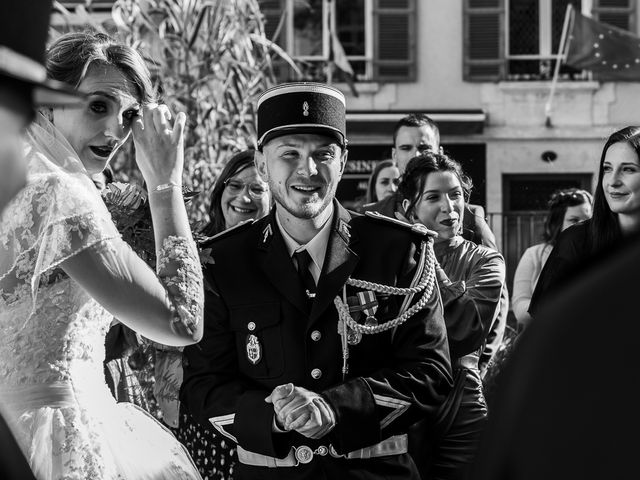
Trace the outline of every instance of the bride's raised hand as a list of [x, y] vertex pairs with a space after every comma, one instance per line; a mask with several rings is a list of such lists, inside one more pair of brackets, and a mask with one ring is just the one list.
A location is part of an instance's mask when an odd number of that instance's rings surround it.
[[166, 105], [150, 104], [142, 108], [141, 113], [137, 116], [132, 125], [133, 136], [136, 149], [136, 160], [150, 191], [154, 190], [159, 185], [171, 183], [178, 185], [182, 185], [182, 175], [184, 160], [184, 129], [186, 121], [185, 113], [178, 113], [173, 121], [173, 116]]

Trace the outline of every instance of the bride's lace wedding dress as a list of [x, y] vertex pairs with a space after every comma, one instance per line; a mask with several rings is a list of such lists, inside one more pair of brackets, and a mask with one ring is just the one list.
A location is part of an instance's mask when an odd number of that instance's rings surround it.
[[[88, 253], [87, 269], [106, 265], [112, 275], [121, 275], [126, 286], [113, 293], [142, 313], [155, 305], [145, 305], [146, 298], [163, 297], [178, 320], [200, 315], [202, 291], [197, 252], [191, 239], [169, 236], [158, 256], [157, 277], [150, 270], [146, 278], [154, 280], [141, 285], [131, 267], [140, 267], [140, 263], [130, 261], [135, 255], [122, 240], [88, 176], [63, 139], [36, 126], [36, 136], [31, 132], [27, 154], [29, 177], [28, 185], [8, 207], [0, 220], [0, 408], [38, 479], [189, 479], [201, 478], [186, 451], [167, 430], [144, 411], [131, 404], [116, 404], [105, 383], [103, 374], [104, 340], [112, 316], [77, 283], [67, 276], [60, 267], [62, 263], [80, 252]], [[109, 282], [101, 288], [115, 288]]]

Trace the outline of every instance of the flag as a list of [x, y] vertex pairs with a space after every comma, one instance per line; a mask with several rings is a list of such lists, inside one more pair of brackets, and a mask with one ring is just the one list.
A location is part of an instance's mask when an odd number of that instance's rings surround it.
[[[330, 54], [329, 59], [338, 69], [342, 71], [353, 95], [358, 98], [358, 93], [355, 87], [355, 74], [349, 62], [345, 51], [338, 37], [337, 33], [334, 29], [332, 19], [328, 19], [330, 42]], [[332, 6], [329, 2], [329, 11], [332, 12]]]
[[577, 69], [589, 70], [598, 74], [599, 80], [615, 80], [640, 81], [640, 38], [620, 28], [596, 21], [575, 11], [572, 29], [568, 41], [568, 46], [565, 63]]

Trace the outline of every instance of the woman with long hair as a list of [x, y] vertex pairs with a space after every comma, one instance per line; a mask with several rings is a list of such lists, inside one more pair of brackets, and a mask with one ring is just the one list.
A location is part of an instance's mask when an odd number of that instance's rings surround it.
[[366, 199], [366, 204], [374, 203], [383, 200], [396, 193], [400, 179], [400, 172], [395, 161], [391, 160], [384, 160], [377, 164], [369, 178]]
[[555, 191], [549, 202], [549, 209], [544, 223], [543, 242], [532, 246], [525, 250], [516, 268], [513, 283], [512, 308], [520, 329], [525, 328], [531, 320], [528, 310], [531, 297], [541, 271], [549, 256], [561, 232], [574, 225], [591, 217], [593, 198], [590, 193], [581, 189], [571, 188]]
[[[471, 189], [471, 181], [462, 171], [460, 164], [443, 154], [429, 152], [410, 160], [399, 188], [406, 217], [412, 222], [419, 222], [438, 233], [434, 246], [437, 263], [436, 268], [438, 285], [441, 292], [454, 377], [454, 387], [441, 410], [437, 425], [424, 426], [422, 432], [414, 431], [410, 441], [410, 450], [424, 478], [448, 480], [465, 478], [466, 470], [473, 460], [480, 434], [485, 423], [487, 412], [478, 365], [480, 355], [490, 327], [499, 313], [501, 293], [505, 285], [505, 267], [503, 257], [496, 251], [464, 239], [461, 235], [465, 208]], [[426, 438], [436, 438], [431, 449], [424, 443]]]
[[541, 273], [532, 297], [529, 312], [535, 318], [541, 304], [556, 292], [579, 272], [586, 268], [630, 238], [640, 234], [640, 126], [628, 126], [613, 133], [605, 143], [600, 160], [594, 197], [592, 218], [569, 228], [562, 232]]
[[[102, 33], [68, 33], [55, 40], [47, 54], [48, 77], [71, 84], [88, 95], [79, 107], [62, 107], [44, 110], [27, 132], [26, 154], [28, 182], [3, 215], [0, 225], [0, 407], [38, 479], [81, 478], [120, 479], [195, 479], [201, 477], [183, 446], [159, 423], [131, 403], [115, 404], [103, 377], [104, 338], [113, 316], [152, 340], [175, 346], [193, 344], [202, 337], [203, 285], [197, 249], [193, 241], [182, 196], [184, 113], [173, 117], [166, 106], [156, 104], [149, 72], [139, 54], [132, 48], [116, 42]], [[90, 176], [103, 170], [132, 133], [136, 148], [136, 161], [147, 184], [156, 244], [157, 266], [155, 272], [122, 240]]]

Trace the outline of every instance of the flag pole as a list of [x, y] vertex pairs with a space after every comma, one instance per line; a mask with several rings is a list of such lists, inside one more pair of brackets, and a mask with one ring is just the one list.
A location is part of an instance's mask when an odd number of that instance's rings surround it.
[[326, 72], [327, 84], [332, 86], [333, 74], [333, 63], [332, 59], [333, 55], [332, 49], [331, 34], [333, 30], [332, 5], [332, 0], [327, 0], [327, 10], [326, 14], [328, 34], [329, 39], [328, 43], [329, 53], [328, 58], [326, 66], [327, 71]]
[[566, 56], [568, 30], [573, 8], [572, 4], [569, 3], [566, 10], [559, 46], [558, 52], [549, 94], [545, 107], [545, 127], [552, 127], [551, 119], [552, 103], [556, 88], [559, 76], [559, 72], [562, 61]]

